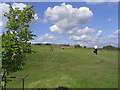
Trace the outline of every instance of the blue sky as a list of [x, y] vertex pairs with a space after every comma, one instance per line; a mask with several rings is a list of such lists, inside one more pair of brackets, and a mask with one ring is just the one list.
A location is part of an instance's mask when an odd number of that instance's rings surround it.
[[[84, 46], [92, 47], [96, 44], [99, 46], [97, 47], [101, 47], [105, 45], [111, 44], [115, 46], [119, 45], [118, 44], [118, 38], [116, 32], [117, 34], [120, 30], [118, 30], [118, 3], [106, 2], [102, 3], [98, 3], [92, 4], [94, 3], [78, 2], [64, 2], [66, 3], [60, 2], [49, 2], [51, 3], [45, 2], [35, 2], [27, 3], [21, 2], [23, 6], [26, 4], [32, 4], [34, 5], [33, 9], [36, 13], [36, 20], [35, 20], [30, 23], [30, 27], [29, 29], [34, 31], [33, 33], [37, 35], [32, 42], [42, 42], [61, 43], [66, 43], [74, 45], [75, 44], [81, 44], [79, 45]], [[7, 2], [4, 6], [2, 2], [1, 6], [2, 4], [4, 7], [8, 4]], [[2, 22], [3, 24], [5, 21], [3, 17]], [[20, 3], [16, 4], [19, 6]], [[10, 4], [14, 4], [16, 3], [12, 3]], [[50, 9], [47, 8], [50, 7]], [[57, 5], [57, 9], [56, 7]]]

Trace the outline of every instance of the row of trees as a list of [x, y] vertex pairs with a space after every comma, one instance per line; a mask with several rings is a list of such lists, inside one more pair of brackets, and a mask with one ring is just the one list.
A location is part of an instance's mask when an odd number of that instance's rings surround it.
[[[120, 48], [117, 48], [113, 46], [109, 45], [105, 46], [102, 47], [104, 48], [98, 48], [98, 49], [111, 50], [115, 50], [120, 49]], [[48, 43], [44, 44], [40, 43], [35, 43], [32, 45], [55, 45], [66, 46], [70, 46], [70, 44], [54, 44]], [[85, 46], [83, 46], [83, 47], [78, 44], [76, 44], [75, 43], [74, 48], [88, 48]], [[94, 49], [92, 47], [88, 47], [89, 49]]]
[[[81, 47], [79, 44], [77, 44], [73, 46], [75, 47], [73, 48], [82, 48], [82, 45]], [[83, 48], [86, 48], [86, 46], [84, 46]]]
[[[120, 50], [120, 48], [119, 48], [109, 45], [105, 46], [102, 47], [104, 48], [99, 48], [97, 49], [109, 50]], [[81, 48], [83, 47], [78, 44], [76, 44], [75, 46], [74, 44], [74, 48]], [[87, 48], [85, 45], [83, 48]], [[90, 48], [88, 49], [92, 49], [94, 48]]]
[[120, 48], [119, 48], [109, 45], [105, 46], [101, 49], [108, 50], [120, 50]]

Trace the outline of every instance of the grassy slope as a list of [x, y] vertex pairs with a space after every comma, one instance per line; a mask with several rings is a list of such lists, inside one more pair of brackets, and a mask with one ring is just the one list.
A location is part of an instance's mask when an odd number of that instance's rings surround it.
[[[14, 76], [24, 76], [28, 74], [31, 74], [25, 80], [25, 88], [54, 88], [59, 86], [63, 86], [73, 88], [117, 88], [118, 84], [117, 78], [118, 76], [118, 55], [117, 51], [102, 51], [104, 50], [98, 51], [98, 55], [94, 55], [92, 54], [93, 50], [91, 49], [81, 49], [69, 48], [65, 48], [65, 50], [63, 53], [60, 48], [56, 47], [54, 48], [54, 52], [50, 52], [50, 47], [48, 46], [34, 46], [34, 48], [33, 49], [37, 52], [33, 54], [27, 56], [26, 65], [24, 66], [24, 70], [11, 74]], [[7, 86], [7, 87], [12, 88], [22, 88], [22, 81], [17, 79], [12, 79], [13, 81], [8, 83]]]

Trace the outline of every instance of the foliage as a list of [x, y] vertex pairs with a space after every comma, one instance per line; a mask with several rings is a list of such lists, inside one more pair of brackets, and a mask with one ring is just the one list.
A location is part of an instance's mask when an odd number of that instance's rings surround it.
[[86, 48], [86, 46], [83, 47]]
[[50, 43], [46, 43], [45, 45], [52, 45]]
[[34, 45], [42, 45], [42, 43], [33, 43], [35, 44], [31, 44]]
[[25, 60], [25, 55], [32, 52], [31, 48], [31, 44], [27, 42], [33, 39], [32, 37], [36, 35], [32, 34], [33, 31], [31, 31], [28, 29], [29, 25], [29, 22], [33, 19], [34, 19], [33, 15], [36, 13], [31, 9], [33, 6], [34, 5], [26, 5], [28, 6], [22, 9], [24, 10], [19, 10], [19, 8], [15, 8], [14, 10], [11, 4], [9, 4], [9, 13], [5, 13], [4, 15], [8, 20], [6, 28], [7, 29], [6, 32], [3, 32], [2, 37], [2, 69], [3, 73], [7, 74], [8, 75], [10, 73], [15, 72], [19, 70], [22, 70], [22, 68], [25, 64], [24, 58]]
[[78, 48], [82, 47], [78, 44], [73, 46], [75, 47], [73, 48]]
[[62, 44], [62, 46], [70, 46], [70, 44]]
[[106, 45], [108, 46], [105, 46], [101, 49], [108, 50], [117, 50], [119, 49], [111, 45]]

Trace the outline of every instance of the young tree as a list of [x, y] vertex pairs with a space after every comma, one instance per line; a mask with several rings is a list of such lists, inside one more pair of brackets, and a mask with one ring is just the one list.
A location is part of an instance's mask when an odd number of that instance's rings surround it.
[[83, 47], [86, 48], [86, 46]]
[[[32, 10], [33, 6], [34, 5], [26, 5], [28, 6], [22, 9], [24, 10], [21, 10], [18, 8], [13, 9], [12, 5], [10, 3], [9, 5], [9, 13], [5, 13], [4, 15], [8, 20], [6, 28], [6, 32], [3, 32], [2, 37], [2, 77], [4, 77], [4, 75], [8, 75], [13, 72], [15, 72], [21, 70], [22, 70], [22, 69], [25, 64], [25, 55], [32, 52], [31, 48], [31, 44], [27, 42], [33, 39], [34, 34], [31, 33], [34, 31], [30, 31], [28, 28], [29, 26], [29, 22], [34, 19], [33, 15], [36, 13]], [[4, 78], [2, 78], [3, 83], [1, 84], [5, 85], [4, 82]]]

